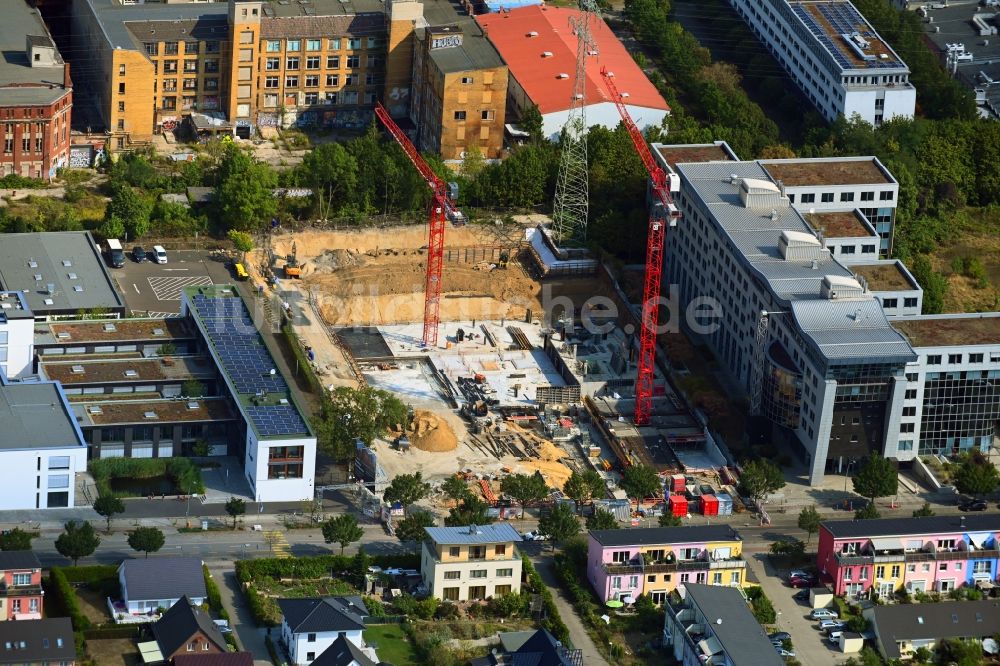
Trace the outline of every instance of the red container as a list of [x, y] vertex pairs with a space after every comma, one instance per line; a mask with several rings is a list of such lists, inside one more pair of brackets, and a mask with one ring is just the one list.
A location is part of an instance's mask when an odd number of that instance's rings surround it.
[[719, 501], [717, 497], [713, 495], [701, 495], [701, 501], [702, 513], [706, 516], [715, 516], [719, 515]]
[[685, 475], [681, 474], [676, 474], [671, 476], [671, 491], [675, 493], [680, 493], [684, 492], [686, 485], [686, 479]]
[[672, 515], [682, 517], [688, 515], [688, 501], [683, 495], [671, 495], [669, 501], [670, 510]]

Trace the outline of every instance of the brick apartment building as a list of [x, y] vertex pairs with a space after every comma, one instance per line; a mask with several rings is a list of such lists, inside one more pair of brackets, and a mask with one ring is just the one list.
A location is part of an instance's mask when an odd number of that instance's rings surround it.
[[0, 24], [0, 49], [3, 53], [0, 66], [0, 177], [12, 174], [48, 180], [54, 176], [57, 169], [68, 164], [72, 99], [72, 85], [69, 73], [69, 65], [64, 62], [39, 14], [22, 0], [10, 0], [4, 7], [3, 20]]

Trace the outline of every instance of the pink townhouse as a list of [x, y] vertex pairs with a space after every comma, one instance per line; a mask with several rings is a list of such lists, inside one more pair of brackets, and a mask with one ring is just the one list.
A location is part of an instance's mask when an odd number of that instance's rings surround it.
[[742, 541], [738, 533], [729, 525], [592, 530], [589, 534], [587, 572], [588, 579], [602, 601], [618, 600], [629, 604], [645, 593], [657, 604], [663, 604], [668, 594], [681, 584], [688, 583], [742, 587], [745, 582], [746, 563], [742, 558]]
[[964, 516], [938, 516], [918, 518], [897, 518], [825, 522], [820, 527], [817, 566], [825, 582], [830, 584], [835, 594], [857, 597], [866, 596], [888, 597], [897, 592], [918, 593], [945, 593], [964, 586], [975, 586], [986, 589], [998, 584], [1000, 573], [1000, 515], [988, 513]]
[[40, 562], [33, 551], [0, 551], [0, 605], [0, 620], [18, 620], [41, 619], [43, 607], [42, 574]]

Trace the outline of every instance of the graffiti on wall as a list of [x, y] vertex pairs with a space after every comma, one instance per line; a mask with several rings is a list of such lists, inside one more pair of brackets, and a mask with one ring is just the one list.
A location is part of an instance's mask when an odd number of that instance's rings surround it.
[[71, 168], [90, 168], [93, 164], [94, 151], [92, 146], [87, 145], [85, 146], [72, 146], [70, 149], [69, 163]]

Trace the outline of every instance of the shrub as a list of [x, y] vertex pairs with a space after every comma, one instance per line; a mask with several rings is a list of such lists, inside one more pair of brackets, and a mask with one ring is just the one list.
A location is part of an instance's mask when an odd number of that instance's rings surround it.
[[427, 620], [433, 619], [435, 615], [440, 602], [437, 598], [430, 596], [416, 603], [415, 613], [420, 619]]
[[771, 624], [775, 622], [777, 617], [775, 609], [769, 599], [763, 593], [757, 599], [752, 600], [752, 610], [755, 617], [760, 624]]
[[169, 476], [183, 493], [203, 493], [204, 487], [199, 468], [191, 459], [179, 457], [171, 458], [130, 458], [117, 457], [93, 460], [88, 465], [100, 495], [124, 495], [124, 493], [116, 493], [111, 489], [110, 482], [112, 478], [150, 478], [163, 475]]
[[454, 619], [459, 616], [459, 610], [456, 604], [449, 602], [443, 602], [438, 607], [436, 617], [443, 620]]
[[92, 625], [90, 621], [81, 610], [75, 593], [61, 566], [55, 567], [50, 572], [46, 602], [48, 606], [47, 613], [51, 616], [68, 616], [71, 620], [75, 632], [82, 632], [90, 629]]
[[487, 609], [489, 613], [496, 617], [502, 618], [519, 616], [527, 610], [529, 602], [528, 596], [523, 593], [518, 594], [510, 593], [492, 597], [487, 604]]
[[558, 609], [555, 604], [551, 591], [545, 585], [531, 562], [526, 555], [522, 555], [524, 577], [529, 591], [540, 594], [542, 598], [544, 611], [546, 616], [542, 623], [542, 628], [547, 629], [556, 639], [564, 642], [568, 641], [568, 629], [561, 619]]
[[205, 582], [207, 595], [206, 599], [210, 610], [220, 614], [224, 611], [222, 604], [220, 591], [209, 571], [207, 566], [203, 565], [203, 574]]

